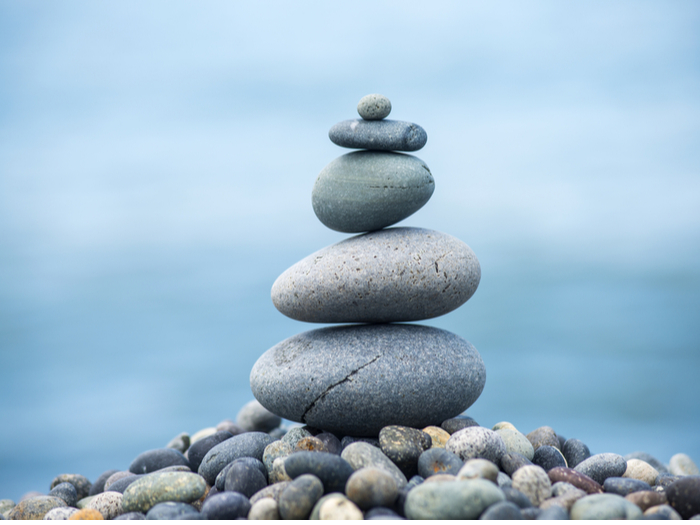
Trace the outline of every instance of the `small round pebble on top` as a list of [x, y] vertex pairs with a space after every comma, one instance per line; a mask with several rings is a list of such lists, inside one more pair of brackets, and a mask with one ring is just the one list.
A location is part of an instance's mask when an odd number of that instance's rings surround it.
[[361, 117], [366, 120], [381, 120], [387, 117], [390, 113], [392, 108], [391, 103], [387, 97], [379, 94], [370, 94], [363, 97], [358, 103], [357, 110]]

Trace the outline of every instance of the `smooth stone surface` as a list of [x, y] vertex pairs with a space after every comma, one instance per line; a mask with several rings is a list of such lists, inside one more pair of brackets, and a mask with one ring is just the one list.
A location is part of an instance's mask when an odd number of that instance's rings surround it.
[[319, 520], [320, 507], [327, 501], [334, 499], [348, 499], [342, 493], [338, 492], [335, 492], [324, 495], [315, 503], [308, 520]]
[[271, 498], [278, 502], [281, 494], [291, 481], [287, 481], [270, 485], [262, 489], [255, 494], [250, 498], [250, 502], [254, 505], [258, 501], [264, 498]]
[[204, 496], [207, 487], [203, 478], [197, 474], [184, 472], [166, 472], [147, 475], [131, 484], [124, 492], [122, 502], [122, 512], [129, 512], [133, 511], [146, 512], [154, 506], [161, 502], [170, 501], [189, 503], [195, 501]]
[[76, 490], [78, 500], [88, 496], [91, 488], [92, 484], [85, 476], [78, 474], [62, 474], [58, 476], [51, 482], [50, 489], [52, 489], [61, 483], [67, 482], [73, 485]]
[[89, 503], [96, 497], [94, 496], [88, 496], [86, 497], [81, 499], [76, 503], [77, 508], [82, 509], [86, 508]]
[[512, 477], [513, 473], [518, 469], [526, 465], [532, 465], [534, 464], [525, 457], [520, 454], [513, 452], [506, 452], [501, 456], [500, 461], [500, 467], [503, 472]]
[[370, 94], [361, 98], [357, 107], [358, 114], [365, 120], [381, 120], [387, 117], [390, 113], [392, 108], [390, 100], [385, 96], [378, 94]]
[[275, 440], [266, 433], [258, 432], [248, 432], [230, 438], [215, 446], [207, 452], [200, 465], [198, 472], [210, 486], [215, 485], [216, 477], [225, 466], [236, 459], [243, 457], [251, 457], [261, 460], [265, 447]]
[[435, 426], [429, 426], [422, 429], [422, 431], [429, 435], [431, 438], [431, 448], [445, 448], [445, 446], [450, 437], [450, 434], [442, 428]]
[[[449, 332], [426, 325], [381, 325], [340, 326], [315, 330], [296, 335], [270, 349], [258, 359], [251, 373], [251, 388], [256, 398], [269, 409], [287, 419], [298, 421], [342, 435], [376, 436], [384, 426], [392, 424], [420, 428], [460, 413], [477, 399], [483, 389], [485, 381], [485, 367], [479, 354], [470, 343]], [[233, 437], [233, 441], [249, 434]]]
[[509, 501], [500, 501], [490, 506], [483, 512], [479, 518], [481, 520], [522, 520], [523, 518], [520, 508], [515, 504]]
[[350, 464], [354, 471], [364, 467], [372, 467], [381, 468], [390, 473], [397, 483], [398, 488], [401, 489], [407, 485], [407, 478], [393, 462], [379, 449], [365, 442], [356, 442], [347, 446], [342, 452], [341, 457]]
[[343, 450], [348, 446], [353, 443], [358, 442], [364, 442], [376, 447], [376, 448], [380, 448], [378, 438], [372, 437], [360, 437], [344, 436], [341, 440], [341, 446]]
[[539, 506], [543, 501], [551, 496], [551, 482], [546, 472], [541, 467], [534, 465], [522, 467], [515, 472], [512, 477], [513, 481], [512, 487], [517, 490], [525, 494], [534, 506]]
[[138, 455], [132, 462], [128, 470], [136, 474], [144, 474], [153, 472], [161, 469], [165, 467], [180, 465], [190, 467], [189, 461], [180, 451], [169, 448], [164, 448], [146, 451]]
[[410, 216], [426, 204], [434, 192], [435, 182], [427, 165], [420, 159], [414, 156], [390, 152], [361, 151], [347, 154], [337, 158], [327, 165], [318, 175], [312, 191], [312, 205], [317, 218], [330, 229], [346, 233], [358, 233], [377, 230], [390, 226]]
[[117, 481], [130, 476], [134, 476], [133, 472], [125, 471], [117, 471], [110, 476], [106, 479], [102, 490], [105, 491], [110, 490], [111, 485]]
[[526, 435], [527, 438], [531, 443], [535, 451], [541, 446], [546, 445], [552, 446], [556, 448], [560, 448], [560, 443], [557, 434], [551, 427], [545, 426], [536, 429]]
[[228, 464], [221, 470], [217, 476], [215, 484], [217, 490], [223, 492], [225, 489], [226, 477], [230, 468], [235, 464], [244, 464], [256, 469], [261, 473], [265, 480], [266, 485], [267, 484], [268, 472], [264, 464], [256, 458], [244, 457], [243, 458], [239, 458]]
[[96, 510], [101, 513], [101, 514], [105, 520], [111, 520], [123, 513], [122, 512], [122, 505], [123, 495], [117, 492], [112, 492], [108, 491], [95, 495], [95, 498], [88, 503], [85, 508]]
[[464, 463], [457, 455], [442, 448], [431, 448], [421, 453], [417, 465], [418, 474], [424, 478], [443, 473], [451, 474], [456, 476]]
[[297, 426], [290, 428], [286, 434], [280, 440], [289, 445], [293, 451], [298, 442], [302, 439], [306, 437], [314, 437], [317, 433], [312, 428], [305, 425], [301, 426]]
[[497, 484], [499, 470], [495, 463], [485, 459], [478, 458], [467, 460], [457, 474], [457, 479], [485, 479]]
[[582, 490], [570, 483], [561, 481], [557, 481], [552, 483], [552, 497], [559, 497], [564, 495], [570, 492]]
[[43, 520], [68, 520], [71, 516], [79, 511], [79, 509], [72, 507], [58, 507], [50, 510], [44, 515]]
[[146, 520], [187, 520], [202, 519], [198, 510], [191, 505], [183, 502], [169, 501], [155, 504], [146, 514]]
[[324, 443], [320, 440], [313, 436], [309, 436], [301, 439], [297, 443], [294, 449], [294, 452], [322, 452], [329, 453]]
[[196, 443], [192, 444], [187, 453], [187, 458], [193, 472], [197, 472], [203, 459], [209, 451], [215, 446], [234, 436], [226, 431], [218, 431], [215, 433], [199, 440]]
[[362, 520], [363, 516], [362, 512], [356, 504], [341, 495], [339, 497], [331, 498], [325, 501], [319, 506], [318, 515], [318, 520]]
[[186, 432], [182, 432], [171, 440], [170, 440], [166, 446], [166, 448], [172, 448], [184, 454], [188, 449], [190, 445], [190, 435]]
[[305, 474], [300, 476], [290, 483], [281, 494], [278, 503], [280, 517], [285, 520], [292, 519], [300, 520], [308, 517], [316, 502], [323, 496], [324, 488], [320, 479], [311, 474]]
[[621, 477], [627, 469], [626, 461], [622, 456], [612, 453], [603, 453], [594, 455], [580, 463], [573, 470], [582, 473], [600, 484], [601, 484], [609, 477]]
[[281, 423], [281, 418], [269, 411], [256, 400], [252, 400], [243, 406], [237, 415], [236, 419], [236, 423], [238, 427], [247, 432], [253, 431], [268, 432], [278, 427]]
[[571, 438], [566, 441], [562, 447], [561, 450], [567, 462], [568, 468], [573, 468], [577, 465], [591, 456], [590, 450], [586, 444], [579, 440], [574, 438]]
[[550, 498], [542, 502], [539, 507], [543, 510], [547, 509], [553, 506], [557, 506], [566, 509], [567, 513], [568, 513], [575, 502], [587, 495], [584, 491], [573, 487], [573, 490], [562, 495]]
[[216, 433], [219, 430], [215, 427], [208, 427], [201, 429], [193, 434], [190, 439], [190, 446], [202, 439], [210, 436]]
[[325, 492], [343, 492], [345, 488], [347, 481], [354, 471], [353, 467], [343, 458], [335, 454], [320, 452], [298, 452], [291, 455], [284, 460], [284, 466], [287, 473], [293, 480], [303, 475], [311, 474], [317, 477], [322, 483]]
[[218, 431], [227, 431], [233, 435], [238, 435], [244, 432], [243, 430], [230, 419], [225, 419], [218, 423], [214, 430]]
[[678, 453], [671, 457], [669, 464], [669, 469], [671, 474], [681, 476], [685, 476], [700, 475], [700, 471], [697, 466], [689, 456], [682, 453]]
[[267, 445], [263, 452], [262, 461], [268, 472], [271, 471], [274, 460], [278, 458], [285, 458], [294, 452], [294, 446], [291, 445], [283, 440], [278, 440]]
[[394, 519], [405, 519], [391, 509], [384, 507], [376, 507], [371, 509], [364, 514], [364, 519], [367, 520]]
[[634, 492], [651, 490], [650, 485], [644, 481], [621, 477], [611, 477], [606, 479], [603, 484], [604, 491], [607, 493], [612, 493], [624, 496]]
[[526, 436], [516, 430], [505, 427], [496, 429], [495, 431], [502, 439], [506, 447], [506, 451], [520, 454], [532, 462], [535, 452], [533, 446]]
[[546, 471], [548, 471], [556, 467], [568, 467], [567, 463], [563, 455], [557, 448], [548, 445], [544, 445], [537, 448], [532, 459], [533, 464], [540, 466]]
[[327, 452], [338, 455], [342, 454], [341, 453], [343, 448], [340, 440], [333, 434], [329, 432], [323, 432], [316, 435], [315, 438], [322, 442], [325, 447]]
[[582, 490], [588, 494], [595, 494], [604, 492], [601, 484], [584, 474], [573, 469], [562, 467], [556, 467], [547, 473], [552, 483], [561, 482], [566, 482]]
[[272, 498], [262, 498], [252, 505], [247, 516], [248, 520], [280, 520], [278, 505], [276, 500]]
[[471, 427], [476, 426], [480, 426], [474, 419], [469, 416], [461, 414], [457, 416], [447, 419], [441, 423], [440, 427], [451, 435], [460, 430]]
[[[416, 321], [434, 318], [451, 312], [466, 302], [477, 289], [481, 274], [479, 262], [470, 247], [455, 237], [437, 231], [410, 227], [397, 227], [357, 235], [313, 253], [295, 264], [280, 275], [273, 285], [271, 295], [276, 308], [283, 314], [300, 321], [320, 323], [383, 323]], [[443, 420], [457, 414], [449, 414]]]
[[417, 124], [403, 121], [385, 120], [378, 120], [370, 121], [362, 119], [353, 119], [339, 122], [331, 127], [329, 131], [329, 138], [336, 145], [347, 148], [387, 151], [406, 151], [410, 152], [420, 150], [427, 143], [427, 132]]
[[246, 518], [251, 508], [251, 504], [248, 498], [243, 494], [236, 492], [224, 492], [215, 495], [205, 501], [202, 507], [201, 513], [204, 518], [208, 520], [234, 520], [240, 518]]
[[394, 478], [386, 471], [382, 469], [374, 467], [365, 467], [354, 472], [349, 478], [345, 487], [345, 492], [348, 498], [353, 502], [361, 509], [365, 510], [379, 506], [387, 507], [393, 505], [398, 495], [398, 487]]
[[680, 476], [676, 476], [669, 474], [665, 474], [661, 473], [655, 481], [654, 490], [664, 490], [677, 481], [683, 477]]
[[673, 507], [664, 504], [648, 508], [644, 513], [645, 516], [653, 515], [655, 520], [656, 519], [679, 520], [683, 519], [678, 512], [677, 513]]
[[521, 509], [533, 507], [532, 503], [525, 493], [511, 487], [503, 487], [501, 488], [507, 500], [516, 504]]
[[506, 447], [500, 435], [494, 431], [483, 427], [468, 427], [456, 432], [452, 434], [446, 445], [446, 450], [454, 453], [463, 460], [475, 458], [481, 458], [486, 459], [498, 465], [502, 456], [506, 453]]
[[410, 519], [475, 519], [481, 515], [484, 510], [494, 503], [506, 500], [503, 492], [491, 482], [479, 479], [440, 483], [424, 483], [411, 490], [406, 497], [405, 510], [406, 517]]
[[61, 499], [65, 502], [67, 507], [75, 507], [77, 503], [78, 499], [77, 492], [75, 488], [72, 484], [67, 482], [63, 482], [55, 486], [47, 495], [57, 497]]
[[669, 503], [684, 519], [688, 519], [697, 514], [700, 514], [700, 477], [693, 476], [691, 477], [684, 477], [673, 483], [666, 489], [666, 495]]
[[383, 427], [379, 434], [379, 440], [380, 448], [385, 455], [409, 478], [418, 473], [417, 465], [420, 455], [432, 446], [432, 438], [426, 433], [420, 430], [404, 426], [392, 425]]
[[499, 471], [496, 480], [496, 484], [501, 488], [508, 487], [512, 487], [512, 478], [510, 478], [510, 476], [505, 473], [501, 471]]
[[128, 512], [130, 513], [125, 513], [118, 516], [113, 519], [115, 520], [145, 520], [147, 516], [143, 513], [139, 512]]
[[638, 459], [644, 461], [649, 464], [661, 473], [669, 473], [668, 468], [660, 461], [653, 456], [645, 452], [638, 451], [625, 455], [624, 458], [625, 460], [634, 459]]
[[666, 504], [667, 500], [665, 492], [658, 492], [651, 490], [634, 492], [625, 496], [626, 499], [639, 507], [642, 511], [646, 511], [650, 507]]
[[109, 491], [121, 493], [123, 494], [126, 489], [132, 484], [143, 477], [145, 475], [137, 475], [133, 474], [130, 476], [121, 477], [109, 485]]
[[536, 520], [569, 520], [569, 514], [566, 509], [560, 506], [556, 505], [552, 505], [552, 506], [542, 510], [542, 512], [537, 516]]
[[51, 510], [55, 508], [66, 507], [65, 502], [60, 498], [52, 496], [35, 496], [21, 501], [8, 512], [7, 519], [12, 520], [41, 520]]
[[611, 494], [594, 494], [582, 498], [575, 502], [570, 511], [570, 518], [576, 520], [629, 519], [637, 519], [642, 516], [642, 512], [637, 506], [620, 496]]
[[659, 472], [653, 467], [644, 461], [637, 459], [628, 459], [627, 462], [627, 467], [625, 472], [622, 477], [639, 480], [643, 481], [651, 486], [655, 484], [656, 480], [659, 476]]
[[245, 462], [239, 461], [234, 461], [228, 469], [225, 480], [225, 491], [230, 491], [237, 492], [249, 498], [263, 488], [267, 486], [267, 481], [265, 475], [256, 467]]
[[105, 484], [108, 479], [114, 474], [120, 471], [113, 469], [104, 472], [100, 475], [92, 485], [88, 493], [89, 496], [95, 495], [101, 493], [105, 490]]

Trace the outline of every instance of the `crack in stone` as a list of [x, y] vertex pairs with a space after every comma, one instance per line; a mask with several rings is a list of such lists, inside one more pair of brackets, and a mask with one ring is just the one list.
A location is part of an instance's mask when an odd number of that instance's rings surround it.
[[346, 377], [335, 383], [327, 387], [309, 406], [305, 411], [301, 417], [301, 422], [307, 424], [306, 418], [307, 414], [327, 395], [336, 387], [348, 381], [351, 377], [355, 375], [361, 370], [365, 368], [378, 360], [383, 355], [379, 354], [368, 362], [364, 364], [356, 369], [350, 372]]

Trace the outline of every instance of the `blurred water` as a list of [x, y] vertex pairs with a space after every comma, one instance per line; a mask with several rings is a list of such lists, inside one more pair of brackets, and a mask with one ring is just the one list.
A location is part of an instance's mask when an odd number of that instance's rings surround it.
[[[272, 282], [288, 265], [345, 236], [325, 229], [314, 217], [309, 194], [318, 171], [343, 151], [327, 141], [326, 131], [337, 121], [353, 117], [355, 104], [364, 93], [381, 92], [393, 99], [393, 117], [418, 122], [429, 132], [428, 146], [418, 153], [435, 175], [436, 192], [426, 207], [401, 224], [445, 231], [469, 243], [482, 262], [482, 282], [475, 296], [461, 309], [425, 323], [447, 329], [473, 342], [488, 367], [486, 389], [469, 413], [486, 427], [507, 419], [526, 432], [544, 424], [587, 443], [594, 452], [648, 451], [663, 461], [682, 451], [700, 462], [699, 384], [700, 220], [698, 46], [699, 9], [694, 2], [592, 2], [583, 7], [546, 2], [510, 3], [359, 4], [353, 8], [309, 3], [293, 9], [276, 1], [248, 7], [217, 2], [200, 4], [122, 2], [117, 6], [76, 1], [49, 5], [32, 1], [0, 6], [0, 314], [0, 497], [17, 499], [28, 490], [46, 491], [56, 474], [76, 471], [93, 479], [106, 469], [125, 468], [143, 450], [164, 446], [175, 434], [217, 424], [251, 399], [247, 375], [258, 356], [284, 338], [318, 326], [294, 322], [277, 313], [268, 297]], [[406, 47], [406, 34], [421, 44]]]

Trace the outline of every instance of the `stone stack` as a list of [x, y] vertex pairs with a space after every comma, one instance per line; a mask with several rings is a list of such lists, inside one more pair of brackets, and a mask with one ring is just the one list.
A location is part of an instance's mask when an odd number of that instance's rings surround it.
[[343, 121], [330, 128], [329, 137], [338, 146], [361, 149], [336, 158], [321, 171], [312, 190], [312, 205], [319, 220], [333, 230], [349, 233], [363, 233], [327, 247], [303, 259], [283, 273], [272, 286], [272, 299], [278, 311], [298, 321], [347, 324], [304, 332], [279, 343], [261, 356], [254, 366], [250, 377], [253, 394], [264, 407], [281, 417], [343, 436], [376, 436], [383, 427], [393, 424], [423, 429], [460, 414], [477, 400], [485, 384], [485, 367], [479, 354], [470, 343], [447, 331], [422, 325], [396, 324], [433, 318], [457, 309], [473, 295], [480, 281], [480, 264], [471, 249], [462, 241], [441, 232], [409, 227], [387, 228], [418, 211], [430, 198], [434, 190], [434, 178], [423, 160], [400, 152], [421, 150], [427, 140], [427, 133], [417, 124], [385, 119], [392, 109], [388, 99], [380, 95], [367, 95], [357, 105], [361, 119]]

